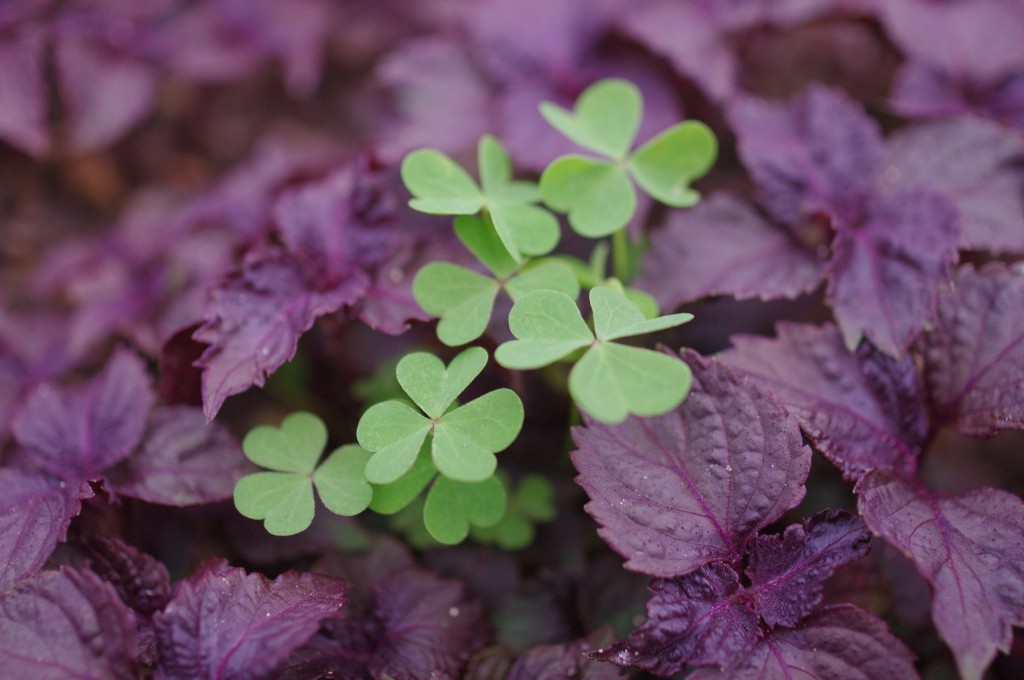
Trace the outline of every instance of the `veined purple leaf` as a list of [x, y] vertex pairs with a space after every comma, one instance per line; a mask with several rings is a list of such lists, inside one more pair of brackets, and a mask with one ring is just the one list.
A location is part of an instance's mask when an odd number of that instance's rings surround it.
[[1024, 542], [1021, 537], [1024, 524], [1024, 502], [1013, 494], [990, 488], [978, 489], [956, 496], [944, 496], [885, 472], [873, 471], [861, 478], [856, 487], [859, 511], [872, 530], [906, 554], [933, 588], [932, 617], [940, 635], [952, 649], [963, 680], [980, 680], [998, 650], [1008, 652], [1012, 639], [1012, 627], [1024, 625]]
[[885, 156], [878, 170], [876, 184], [880, 190], [890, 194], [910, 189], [925, 188], [939, 193], [957, 208], [960, 228], [959, 247], [998, 252], [1024, 252], [1024, 174], [1016, 164], [1024, 157], [1024, 138], [996, 124], [975, 118], [960, 118], [908, 127], [894, 134], [887, 141]]
[[58, 571], [47, 571], [21, 583], [0, 598], [0, 666], [6, 676], [44, 680], [61, 680], [71, 677], [87, 680], [133, 680], [138, 677], [135, 665], [135, 623], [132, 613], [121, 601], [113, 587], [90, 572], [63, 568]]
[[328, 576], [287, 572], [272, 581], [257, 573], [250, 574], [216, 560], [177, 585], [172, 601], [153, 620], [159, 653], [156, 678], [160, 680], [181, 680], [201, 678], [209, 680], [272, 678], [293, 651], [307, 641], [318, 629], [322, 620], [335, 615], [346, 600], [344, 582]]
[[293, 356], [300, 336], [309, 329], [317, 318], [354, 302], [363, 294], [368, 284], [366, 273], [356, 267], [334, 286], [320, 290], [300, 262], [284, 250], [272, 248], [262, 253], [249, 253], [240, 269], [231, 274], [213, 291], [206, 322], [192, 335], [195, 339], [210, 345], [196, 364], [203, 368], [202, 387], [205, 415], [211, 421], [228, 396], [242, 392], [254, 385], [261, 386], [265, 378]]
[[85, 556], [91, 570], [105, 581], [114, 587], [123, 602], [132, 609], [146, 617], [164, 608], [171, 596], [171, 584], [167, 568], [154, 558], [119, 540], [96, 536], [87, 542]]
[[110, 466], [128, 457], [141, 438], [148, 414], [155, 400], [149, 377], [141, 360], [129, 351], [118, 348], [102, 372], [84, 385], [74, 388], [64, 388], [49, 384], [39, 386], [28, 398], [11, 425], [14, 435], [34, 463], [54, 475], [71, 483], [98, 478]]
[[794, 298], [815, 288], [823, 277], [825, 261], [803, 246], [785, 229], [771, 224], [751, 206], [728, 194], [719, 193], [702, 200], [695, 208], [671, 212], [667, 224], [653, 235], [651, 247], [645, 252], [642, 273], [635, 284], [654, 295], [663, 309], [673, 309], [683, 303], [711, 295], [727, 294], [739, 298]]
[[827, 291], [847, 347], [854, 348], [864, 336], [881, 350], [893, 356], [901, 356], [919, 331], [933, 320], [938, 286], [950, 277], [952, 264], [958, 259], [956, 247], [958, 239], [957, 215], [951, 205], [938, 194], [916, 190], [868, 201], [864, 220], [860, 225], [839, 229], [833, 246], [834, 255], [829, 265], [829, 286]]
[[656, 579], [651, 586], [653, 596], [647, 604], [647, 620], [624, 640], [587, 654], [593, 658], [623, 666], [639, 667], [660, 676], [667, 676], [681, 672], [689, 665], [706, 665], [725, 666], [738, 656], [745, 655], [758, 644], [761, 634], [757, 616], [738, 596], [741, 592], [738, 575], [729, 565], [713, 563], [687, 575], [671, 579]]
[[988, 436], [1002, 428], [1024, 428], [1024, 270], [993, 264], [978, 270], [965, 266], [958, 273], [953, 290], [940, 294], [938, 321], [934, 330], [923, 338], [922, 345], [926, 360], [925, 373], [938, 421], [953, 425], [963, 433], [975, 436]]
[[803, 444], [798, 425], [775, 399], [719, 363], [688, 352], [684, 357], [693, 370], [693, 385], [686, 401], [674, 412], [655, 418], [631, 418], [616, 426], [593, 422], [573, 432], [578, 450], [571, 455], [579, 474], [577, 481], [591, 497], [586, 509], [600, 525], [599, 535], [627, 559], [626, 568], [657, 576], [684, 575], [714, 561], [736, 562], [756, 532], [774, 521], [803, 498], [811, 451]]
[[236, 482], [250, 469], [237, 440], [227, 429], [216, 423], [208, 423], [200, 410], [184, 406], [157, 408], [152, 413], [141, 445], [129, 459], [109, 473], [111, 488], [116, 493], [163, 505], [184, 506], [224, 500], [231, 497]]
[[0, 484], [6, 491], [0, 499], [0, 591], [5, 590], [17, 581], [38, 571], [50, 556], [57, 544], [64, 540], [72, 518], [80, 512], [82, 499], [92, 495], [87, 484], [67, 483], [33, 470], [25, 470], [12, 466], [0, 468]]
[[505, 680], [619, 680], [624, 677], [616, 666], [583, 656], [593, 649], [593, 640], [603, 636], [602, 630], [583, 639], [577, 640], [568, 645], [543, 645], [531, 648], [519, 656], [509, 669]]
[[849, 478], [856, 478], [869, 468], [889, 469], [909, 473], [913, 471], [929, 426], [921, 380], [914, 362], [908, 358], [896, 360], [864, 344], [855, 352], [847, 351], [837, 330], [833, 325], [816, 326], [779, 323], [776, 339], [747, 336], [733, 336], [735, 348], [719, 355], [722, 362], [743, 372], [774, 393], [797, 420], [809, 440]]
[[770, 680], [796, 678], [803, 680], [891, 680], [895, 678], [913, 680], [919, 677], [913, 662], [913, 655], [902, 642], [891, 633], [883, 621], [855, 606], [840, 605], [823, 609], [807, 618], [795, 629], [778, 628], [767, 634], [761, 642], [742, 658], [736, 659], [724, 669], [700, 669], [688, 676], [686, 680]]
[[783, 223], [799, 229], [808, 217], [819, 212], [844, 218], [871, 189], [871, 177], [883, 153], [883, 143], [880, 129], [861, 107], [839, 91], [819, 86], [812, 86], [786, 105], [749, 97], [737, 99], [727, 112], [737, 137], [740, 156], [757, 185], [760, 199], [767, 210]]
[[767, 626], [794, 627], [814, 610], [821, 600], [824, 583], [838, 567], [866, 555], [869, 547], [870, 533], [860, 518], [845, 511], [823, 511], [799, 524], [790, 525], [782, 535], [760, 535], [751, 545], [746, 573], [750, 580], [756, 611]]

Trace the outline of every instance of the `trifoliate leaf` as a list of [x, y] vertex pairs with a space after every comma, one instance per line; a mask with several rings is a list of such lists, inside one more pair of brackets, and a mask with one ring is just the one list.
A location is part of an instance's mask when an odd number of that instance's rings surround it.
[[518, 269], [519, 265], [509, 254], [491, 222], [474, 216], [458, 216], [454, 221], [454, 229], [459, 239], [473, 255], [493, 273], [496, 278], [503, 279], [509, 277]]
[[510, 193], [514, 198], [493, 198], [489, 205], [490, 215], [495, 229], [502, 241], [513, 255], [521, 253], [528, 255], [545, 255], [555, 248], [560, 238], [560, 231], [557, 219], [553, 214], [541, 207], [527, 203], [522, 199], [529, 195], [532, 202], [540, 199], [539, 191]]
[[595, 332], [598, 339], [606, 341], [653, 332], [677, 326], [693, 319], [693, 314], [682, 313], [647, 319], [641, 310], [626, 295], [604, 287], [597, 287], [592, 289], [589, 295], [593, 311]]
[[522, 404], [518, 396], [511, 390], [503, 388], [488, 393], [462, 406], [441, 418], [434, 427], [433, 462], [440, 472], [450, 479], [466, 482], [480, 482], [493, 475], [496, 465], [494, 453], [507, 448], [514, 440], [522, 426], [524, 415]]
[[594, 335], [583, 319], [575, 302], [565, 294], [553, 291], [538, 291], [530, 294], [517, 301], [509, 315], [509, 328], [517, 340], [504, 343], [496, 350], [495, 357], [499, 364], [508, 368], [519, 370], [539, 368], [558, 360], [578, 349], [585, 347], [594, 341]]
[[369, 507], [375, 512], [385, 515], [395, 514], [407, 507], [420, 493], [436, 474], [437, 470], [431, 459], [431, 441], [429, 437], [424, 443], [412, 467], [405, 474], [395, 481], [385, 485], [373, 485], [373, 497]]
[[401, 165], [401, 175], [404, 183], [414, 197], [410, 202], [410, 206], [419, 211], [432, 214], [474, 214], [480, 211], [484, 204], [484, 197], [474, 181], [465, 170], [445, 154], [432, 149], [421, 149], [412, 152], [406, 156]]
[[465, 539], [469, 532], [470, 525], [488, 527], [497, 524], [505, 513], [506, 495], [500, 480], [493, 476], [479, 483], [463, 483], [439, 477], [427, 495], [423, 513], [424, 524], [431, 535], [441, 543], [456, 544]]
[[327, 442], [327, 431], [322, 421], [315, 415], [305, 412], [298, 412], [285, 417], [279, 428], [268, 425], [257, 426], [250, 431], [243, 440], [243, 449], [247, 458], [259, 466], [280, 472], [311, 473], [315, 467]]
[[513, 502], [515, 506], [525, 517], [538, 522], [548, 522], [553, 520], [557, 513], [554, 503], [554, 487], [547, 477], [537, 474], [528, 474], [521, 479], [515, 492]]
[[419, 407], [432, 419], [440, 418], [457, 398], [482, 371], [487, 361], [487, 351], [479, 347], [471, 347], [458, 354], [447, 367], [438, 357], [426, 352], [418, 352], [407, 355], [398, 364], [396, 374], [400, 385]]
[[544, 290], [558, 291], [564, 293], [574, 300], [578, 296], [580, 288], [578, 280], [569, 267], [558, 261], [548, 260], [527, 268], [506, 282], [505, 289], [514, 302], [532, 292]]
[[575, 143], [588, 149], [615, 159], [622, 159], [629, 152], [642, 119], [643, 101], [641, 91], [630, 82], [620, 79], [604, 79], [588, 87], [578, 98], [573, 112], [548, 102], [540, 104], [540, 112], [551, 125]]
[[237, 483], [234, 493], [235, 506], [243, 516], [256, 520], [264, 520], [265, 529], [272, 535], [285, 536], [300, 533], [309, 527], [314, 517], [315, 507], [311, 480], [306, 476], [283, 472], [259, 472], [245, 476]]
[[373, 490], [365, 477], [365, 468], [371, 454], [357, 445], [346, 445], [335, 450], [316, 470], [313, 477], [313, 482], [323, 503], [330, 511], [343, 516], [354, 516], [365, 510], [369, 505], [373, 495]]
[[376, 454], [368, 461], [366, 468], [366, 479], [372, 483], [385, 484], [395, 481], [411, 468], [418, 452], [432, 426], [430, 420], [402, 402], [388, 401], [374, 405], [364, 413], [357, 427], [357, 442], [364, 448]]
[[485, 331], [500, 286], [494, 280], [465, 268], [445, 262], [433, 262], [422, 268], [417, 274], [413, 283], [413, 293], [419, 305], [427, 312], [440, 317], [437, 333], [440, 340], [450, 346], [463, 345], [476, 339]]
[[697, 204], [700, 194], [688, 186], [689, 182], [702, 176], [708, 172], [717, 156], [717, 140], [708, 127], [699, 121], [686, 121], [670, 128], [649, 141], [633, 154], [629, 162], [629, 168], [638, 185], [647, 193], [662, 203], [675, 207], [690, 207]]
[[552, 521], [555, 517], [554, 490], [549, 480], [542, 475], [532, 474], [522, 478], [510, 498], [505, 514], [498, 523], [490, 527], [471, 527], [472, 538], [480, 543], [495, 544], [506, 550], [519, 550], [531, 545], [535, 534], [534, 523]]
[[541, 195], [545, 203], [554, 210], [567, 213], [569, 222], [574, 231], [586, 237], [595, 238], [606, 236], [624, 227], [633, 216], [637, 203], [636, 193], [624, 169], [614, 163], [577, 156], [565, 156], [555, 161], [545, 169], [540, 178]]

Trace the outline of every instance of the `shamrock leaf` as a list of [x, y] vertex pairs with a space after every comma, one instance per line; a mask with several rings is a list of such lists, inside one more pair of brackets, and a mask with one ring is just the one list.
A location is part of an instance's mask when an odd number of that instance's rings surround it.
[[471, 527], [472, 538], [481, 543], [495, 544], [506, 550], [516, 550], [525, 548], [531, 544], [535, 535], [534, 523], [551, 522], [556, 516], [554, 501], [554, 489], [550, 481], [543, 475], [533, 474], [524, 476], [508, 502], [508, 507], [504, 515], [498, 523], [489, 527]]
[[314, 485], [328, 509], [340, 515], [354, 515], [363, 511], [370, 503], [372, 492], [363, 472], [370, 454], [357, 446], [349, 445], [338, 448], [317, 468], [317, 463], [327, 442], [327, 431], [322, 421], [312, 413], [298, 412], [286, 417], [279, 428], [263, 425], [252, 429], [243, 441], [243, 449], [248, 460], [272, 471], [252, 473], [239, 480], [234, 489], [234, 501], [239, 512], [250, 519], [263, 520], [268, 533], [281, 536], [297, 534], [309, 527], [315, 514]]
[[499, 364], [512, 369], [540, 368], [581, 349], [587, 349], [569, 374], [569, 390], [577, 404], [595, 419], [608, 423], [622, 422], [630, 413], [642, 416], [656, 416], [672, 410], [686, 397], [691, 381], [690, 369], [678, 359], [660, 352], [617, 344], [611, 341], [677, 326], [692, 319], [691, 314], [676, 314], [650, 319], [621, 292], [603, 286], [590, 290], [590, 302], [594, 317], [594, 332], [587, 325], [574, 302], [562, 293], [547, 291], [534, 292], [520, 299], [514, 306], [509, 317], [510, 330], [517, 339], [500, 345], [495, 356]]
[[416, 150], [406, 156], [401, 167], [401, 177], [414, 198], [409, 203], [413, 209], [432, 214], [473, 215], [485, 210], [504, 247], [514, 261], [520, 261], [523, 255], [540, 255], [552, 251], [559, 239], [559, 225], [554, 215], [536, 204], [540, 199], [540, 193], [535, 183], [512, 180], [512, 169], [508, 154], [495, 137], [485, 134], [478, 143], [478, 164], [481, 181], [479, 186], [456, 162], [441, 152], [431, 149]]
[[456, 356], [447, 367], [434, 355], [424, 352], [413, 353], [400, 360], [397, 369], [398, 381], [422, 413], [399, 401], [382, 402], [368, 409], [357, 426], [357, 438], [361, 446], [374, 453], [365, 467], [366, 479], [375, 484], [385, 485], [396, 481], [412, 469], [429, 434], [432, 463], [442, 475], [456, 481], [481, 482], [492, 475], [496, 466], [495, 454], [509, 446], [518, 434], [523, 422], [523, 408], [519, 397], [505, 387], [488, 393], [464, 405], [451, 408], [462, 391], [479, 375], [487, 361], [487, 351], [473, 346]]
[[543, 171], [540, 181], [540, 191], [545, 204], [557, 211], [567, 213], [570, 226], [581, 235], [596, 238], [608, 235], [624, 227], [636, 210], [637, 201], [634, 182], [655, 199], [674, 207], [688, 207], [696, 204], [700, 195], [688, 185], [708, 172], [717, 154], [717, 141], [708, 127], [698, 121], [685, 121], [664, 131], [630, 154], [643, 112], [642, 95], [637, 87], [621, 79], [605, 79], [589, 87], [579, 96], [574, 113], [548, 102], [540, 104], [540, 112], [550, 124], [575, 143], [604, 157], [597, 159], [570, 154], [557, 159]]
[[491, 227], [489, 237], [486, 223], [474, 217], [463, 216], [456, 220], [457, 233], [482, 262], [492, 270], [497, 278], [492, 278], [460, 266], [445, 262], [430, 263], [419, 270], [413, 283], [413, 293], [418, 303], [427, 313], [440, 317], [437, 332], [438, 338], [448, 346], [462, 345], [477, 339], [483, 334], [490, 320], [497, 295], [503, 289], [514, 300], [536, 290], [558, 290], [574, 298], [578, 295], [579, 287], [575, 277], [567, 267], [556, 261], [539, 262], [520, 270], [520, 265], [511, 260]]
[[504, 487], [497, 477], [492, 476], [478, 483], [464, 483], [441, 477], [437, 478], [427, 495], [423, 510], [423, 519], [428, 532], [439, 542], [445, 544], [457, 544], [466, 538], [471, 526], [484, 528], [494, 526], [502, 519], [506, 508], [506, 495]]

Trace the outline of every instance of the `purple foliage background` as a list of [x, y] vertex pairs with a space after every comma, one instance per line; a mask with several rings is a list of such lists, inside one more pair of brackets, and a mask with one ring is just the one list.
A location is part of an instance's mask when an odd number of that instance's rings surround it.
[[[812, 678], [1019, 678], [1024, 668], [1024, 388], [1024, 5], [1017, 0], [193, 0], [6, 0], [0, 9], [0, 669], [22, 678], [619, 678], [627, 672], [694, 679], [787, 677], [797, 667]], [[238, 441], [251, 427], [305, 408], [326, 420], [333, 445], [353, 442], [357, 418], [382, 387], [373, 372], [412, 347], [440, 349], [409, 288], [419, 266], [437, 260], [468, 262], [447, 221], [408, 210], [397, 168], [405, 152], [435, 147], [470, 165], [479, 135], [495, 133], [527, 176], [574, 147], [546, 126], [536, 110], [542, 99], [568, 106], [589, 83], [609, 75], [632, 79], [646, 96], [641, 141], [682, 118], [700, 118], [717, 133], [723, 150], [696, 208], [678, 211], [642, 202], [630, 234], [647, 247], [636, 282], [667, 310], [691, 311], [696, 321], [651, 339], [681, 353], [694, 371], [694, 391], [675, 413], [609, 426], [585, 421], [568, 435], [570, 404], [539, 375], [487, 371], [482, 382], [516, 388], [526, 405], [526, 428], [500, 462], [511, 478], [541, 472], [555, 484], [558, 515], [519, 553], [469, 543], [452, 549], [394, 540], [395, 526], [374, 515], [346, 520], [322, 511], [307, 533], [280, 539], [238, 515], [230, 501], [234, 483], [249, 470]], [[565, 232], [563, 250], [585, 258], [591, 245]]]

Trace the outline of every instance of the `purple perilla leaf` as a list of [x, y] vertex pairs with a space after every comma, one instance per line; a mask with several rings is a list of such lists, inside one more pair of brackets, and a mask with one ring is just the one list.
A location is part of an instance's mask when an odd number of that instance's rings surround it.
[[979, 680], [999, 650], [1008, 652], [1012, 639], [1012, 627], [1024, 625], [1024, 542], [1021, 538], [1021, 528], [1024, 524], [1024, 502], [1013, 494], [990, 488], [976, 489], [957, 496], [944, 496], [886, 472], [872, 471], [861, 478], [856, 487], [859, 511], [870, 528], [909, 557], [932, 588], [932, 617], [940, 635], [952, 650], [964, 680]]
[[579, 474], [577, 481], [591, 497], [586, 509], [601, 526], [598, 534], [627, 559], [626, 568], [658, 576], [683, 575], [714, 561], [738, 561], [756, 532], [773, 522], [802, 499], [811, 453], [803, 444], [798, 425], [775, 399], [719, 363], [688, 352], [684, 357], [694, 371], [693, 386], [687, 400], [674, 412], [655, 418], [631, 418], [616, 426], [592, 422], [573, 431], [578, 450], [571, 455]]
[[8, 677], [56, 680], [72, 677], [84, 680], [132, 680], [138, 677], [134, 659], [136, 632], [134, 617], [118, 596], [113, 587], [91, 572], [63, 568], [58, 571], [46, 571], [24, 582], [0, 597], [0, 667]]
[[968, 266], [959, 270], [953, 289], [940, 294], [938, 319], [935, 329], [922, 339], [921, 344], [925, 359], [925, 374], [937, 420], [971, 436], [988, 436], [1000, 429], [1024, 427], [1024, 272], [1021, 268], [992, 264], [977, 270]]
[[621, 680], [624, 676], [617, 667], [585, 656], [586, 652], [594, 650], [595, 642], [603, 637], [606, 641], [611, 629], [601, 629], [583, 639], [579, 639], [567, 645], [563, 644], [542, 645], [531, 648], [518, 657], [509, 669], [505, 680]]
[[84, 555], [92, 572], [114, 587], [123, 602], [133, 610], [145, 616], [149, 616], [162, 609], [171, 598], [171, 584], [167, 568], [151, 556], [119, 540], [96, 536], [86, 542]]
[[103, 371], [83, 385], [71, 389], [44, 383], [32, 392], [12, 423], [14, 436], [34, 464], [71, 484], [99, 478], [107, 468], [127, 458], [141, 439], [147, 416], [155, 400], [149, 377], [141, 360], [128, 350], [117, 349]]
[[910, 60], [897, 72], [890, 94], [891, 104], [894, 110], [905, 116], [913, 118], [942, 118], [968, 116], [990, 119], [1020, 132], [1024, 130], [1024, 70], [994, 82], [981, 85], [963, 80], [925, 62]]
[[909, 473], [916, 469], [916, 461], [928, 433], [929, 421], [922, 382], [914, 362], [908, 358], [898, 360], [878, 352], [865, 343], [854, 353], [847, 351], [836, 327], [779, 323], [776, 339], [747, 336], [733, 337], [735, 348], [720, 355], [721, 362], [741, 371], [775, 394], [797, 420], [811, 443], [852, 480], [872, 467]]
[[47, 102], [44, 71], [46, 58], [46, 38], [43, 30], [37, 28], [33, 30], [25, 30], [0, 38], [0, 100], [5, 103], [0, 109], [0, 138], [21, 150], [36, 156], [43, 156], [49, 148], [50, 138], [47, 122]]
[[346, 599], [346, 587], [342, 581], [325, 575], [286, 572], [272, 581], [259, 573], [247, 574], [243, 569], [230, 567], [225, 561], [214, 561], [177, 585], [171, 602], [153, 619], [159, 654], [156, 678], [160, 680], [182, 680], [200, 678], [211, 680], [277, 678], [276, 672], [294, 650], [306, 642], [318, 629], [322, 620], [336, 615]]

